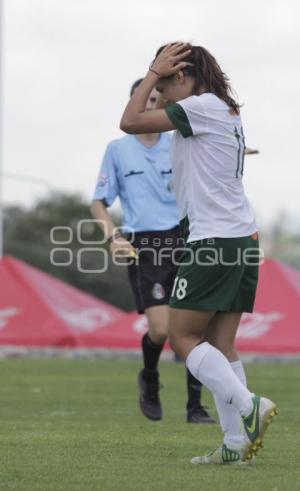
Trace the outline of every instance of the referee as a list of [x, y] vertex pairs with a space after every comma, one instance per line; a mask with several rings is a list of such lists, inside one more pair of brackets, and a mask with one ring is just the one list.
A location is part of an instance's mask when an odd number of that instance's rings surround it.
[[[132, 261], [128, 266], [129, 277], [133, 290], [138, 313], [146, 315], [149, 327], [141, 342], [144, 365], [138, 376], [140, 409], [145, 416], [153, 421], [162, 419], [162, 410], [159, 394], [159, 377], [158, 366], [160, 355], [167, 337], [168, 305], [177, 269], [171, 257], [172, 250], [181, 246], [178, 222], [178, 213], [172, 186], [172, 173], [169, 152], [171, 137], [167, 132], [160, 134], [128, 135], [113, 141], [108, 145], [104, 156], [91, 207], [91, 213], [95, 219], [100, 220], [99, 224], [109, 241], [111, 253], [129, 255], [138, 252], [138, 261]], [[188, 395], [186, 421], [193, 423], [213, 423], [214, 421], [201, 405], [201, 384], [187, 370], [187, 385]], [[118, 232], [107, 210], [119, 196], [124, 216], [123, 223], [123, 236]], [[156, 109], [158, 102], [158, 94], [155, 89], [151, 92], [147, 105], [147, 110]], [[143, 79], [139, 79], [133, 85], [130, 92], [131, 96]], [[169, 253], [163, 252], [161, 261], [159, 254], [164, 249]]]

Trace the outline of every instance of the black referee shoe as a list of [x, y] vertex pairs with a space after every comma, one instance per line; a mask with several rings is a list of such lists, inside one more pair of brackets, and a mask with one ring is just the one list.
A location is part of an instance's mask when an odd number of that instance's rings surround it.
[[159, 389], [160, 389], [158, 373], [154, 381], [148, 382], [144, 380], [143, 374], [144, 370], [141, 370], [138, 377], [139, 393], [139, 398], [140, 408], [143, 414], [149, 419], [155, 421], [162, 419], [162, 410], [161, 403], [159, 397]]
[[217, 422], [207, 413], [207, 412], [204, 408], [204, 407], [200, 405], [195, 405], [197, 406], [193, 406], [187, 410], [187, 417], [186, 421], [189, 423], [206, 423], [213, 424]]

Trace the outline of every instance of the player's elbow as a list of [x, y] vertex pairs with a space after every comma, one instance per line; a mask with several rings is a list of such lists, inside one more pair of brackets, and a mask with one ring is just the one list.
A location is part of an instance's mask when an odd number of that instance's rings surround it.
[[123, 117], [121, 120], [120, 125], [120, 129], [126, 133], [129, 134], [134, 134], [135, 132], [135, 126], [133, 122]]

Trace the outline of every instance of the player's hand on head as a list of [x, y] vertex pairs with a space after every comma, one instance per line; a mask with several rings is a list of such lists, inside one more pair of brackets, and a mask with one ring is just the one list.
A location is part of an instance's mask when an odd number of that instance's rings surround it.
[[151, 65], [151, 69], [157, 73], [161, 77], [165, 77], [176, 74], [180, 70], [191, 64], [182, 60], [189, 55], [191, 51], [189, 43], [178, 42], [173, 44], [166, 46], [160, 53]]
[[123, 237], [119, 237], [112, 242], [110, 244], [110, 251], [112, 255], [113, 256], [115, 256], [134, 257], [136, 254], [134, 247], [124, 238]]

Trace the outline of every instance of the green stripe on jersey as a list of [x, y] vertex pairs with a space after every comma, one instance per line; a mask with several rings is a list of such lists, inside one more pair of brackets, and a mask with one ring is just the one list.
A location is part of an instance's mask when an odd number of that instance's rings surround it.
[[166, 107], [165, 110], [169, 118], [177, 129], [178, 129], [182, 136], [185, 138], [189, 137], [193, 135], [193, 132], [187, 116], [184, 110], [180, 104], [175, 103]]

